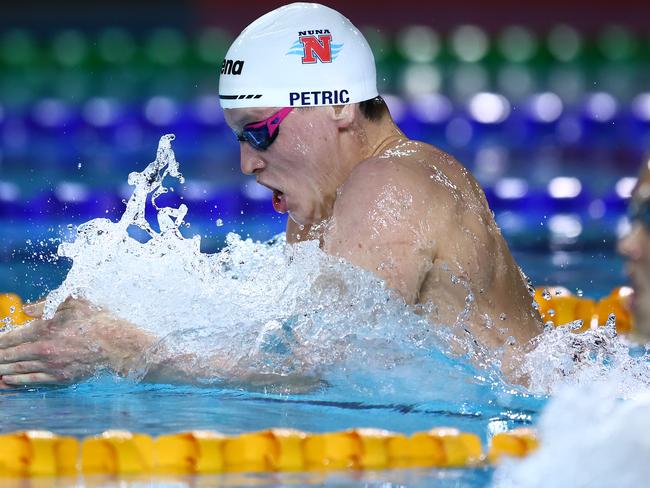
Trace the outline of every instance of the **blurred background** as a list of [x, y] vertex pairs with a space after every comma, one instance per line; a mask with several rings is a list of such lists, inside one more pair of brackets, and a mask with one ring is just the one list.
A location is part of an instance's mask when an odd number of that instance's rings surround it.
[[[404, 0], [386, 6], [379, 2], [326, 2], [347, 16], [368, 38], [377, 62], [380, 91], [389, 104], [394, 118], [407, 135], [433, 144], [451, 153], [472, 171], [484, 187], [501, 228], [523, 266], [536, 281], [583, 285], [598, 294], [622, 279], [620, 263], [613, 253], [617, 235], [626, 230], [625, 204], [650, 145], [650, 3], [625, 0], [615, 2], [550, 0], [530, 2], [494, 1], [421, 2]], [[51, 256], [60, 240], [73, 235], [75, 225], [95, 217], [119, 218], [131, 190], [126, 183], [128, 172], [143, 169], [154, 157], [159, 136], [171, 132], [177, 135], [174, 147], [187, 181], [174, 194], [189, 205], [187, 235], [201, 233], [205, 251], [217, 251], [229, 231], [265, 240], [284, 229], [285, 218], [273, 212], [269, 193], [239, 173], [238, 144], [223, 120], [217, 97], [218, 71], [229, 44], [247, 24], [283, 2], [134, 2], [26, 2], [3, 6], [0, 24], [0, 291], [15, 290], [33, 298], [58, 283], [67, 267]]]

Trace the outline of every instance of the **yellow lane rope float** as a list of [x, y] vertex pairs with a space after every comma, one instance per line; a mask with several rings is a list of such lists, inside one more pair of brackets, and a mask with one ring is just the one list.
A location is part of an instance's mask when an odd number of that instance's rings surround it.
[[23, 302], [20, 296], [12, 293], [0, 293], [0, 329], [5, 326], [12, 325], [21, 325], [27, 322], [32, 318], [23, 312]]
[[543, 321], [557, 326], [580, 320], [582, 325], [573, 330], [577, 332], [582, 332], [602, 326], [615, 319], [616, 329], [618, 333], [628, 333], [632, 331], [633, 325], [632, 315], [629, 308], [629, 300], [634, 291], [628, 287], [617, 287], [607, 296], [598, 301], [588, 298], [584, 298], [574, 295], [564, 287], [549, 287], [547, 288], [537, 288], [535, 292], [535, 301]]
[[208, 431], [197, 431], [162, 435], [156, 438], [143, 434], [115, 430], [81, 440], [72, 437], [58, 436], [48, 431], [27, 431], [0, 435], [0, 477], [20, 477], [94, 475], [167, 475], [260, 472], [294, 472], [347, 470], [376, 470], [400, 468], [472, 468], [496, 463], [505, 456], [522, 457], [535, 450], [538, 444], [534, 431], [527, 428], [515, 429], [494, 435], [490, 442], [488, 453], [484, 454], [480, 440], [476, 434], [464, 433], [452, 428], [437, 428], [408, 436], [376, 429], [352, 429], [346, 431], [314, 434], [288, 429], [273, 429], [230, 436]]

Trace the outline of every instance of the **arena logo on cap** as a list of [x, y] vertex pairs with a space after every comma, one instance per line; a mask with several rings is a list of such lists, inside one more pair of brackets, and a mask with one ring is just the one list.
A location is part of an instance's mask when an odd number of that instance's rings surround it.
[[344, 44], [332, 44], [332, 35], [328, 29], [305, 30], [298, 32], [298, 39], [290, 48], [286, 55], [301, 55], [303, 64], [314, 64], [318, 62], [329, 63], [336, 59]]
[[243, 69], [244, 64], [244, 60], [236, 60], [224, 59], [221, 69], [221, 74], [240, 75]]

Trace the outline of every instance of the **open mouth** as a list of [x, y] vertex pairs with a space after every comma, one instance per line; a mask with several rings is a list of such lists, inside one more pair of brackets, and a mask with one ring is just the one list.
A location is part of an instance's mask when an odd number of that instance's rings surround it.
[[258, 180], [258, 183], [268, 188], [272, 191], [272, 202], [274, 210], [279, 213], [287, 213], [287, 207], [286, 198], [283, 192], [273, 187]]
[[285, 197], [283, 192], [277, 190], [273, 190], [272, 202], [275, 211], [283, 214], [287, 212], [287, 206]]

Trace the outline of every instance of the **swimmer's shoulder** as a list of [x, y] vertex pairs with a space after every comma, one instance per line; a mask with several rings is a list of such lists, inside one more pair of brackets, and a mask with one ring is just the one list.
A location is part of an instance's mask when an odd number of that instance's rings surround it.
[[360, 162], [352, 171], [346, 182], [346, 186], [356, 186], [355, 183], [360, 185], [380, 187], [386, 184], [392, 184], [396, 186], [403, 186], [412, 191], [424, 192], [431, 198], [441, 199], [452, 198], [455, 191], [463, 191], [470, 187], [474, 187], [476, 182], [471, 175], [457, 160], [447, 153], [431, 145], [418, 141], [405, 139], [397, 144], [388, 148], [381, 153]]
[[[400, 209], [400, 217], [406, 225], [411, 221], [415, 223], [431, 211], [431, 201], [439, 201], [448, 199], [448, 192], [442, 185], [431, 184], [430, 172], [425, 165], [419, 164], [405, 155], [405, 151], [399, 154], [385, 153], [373, 156], [358, 163], [338, 191], [334, 206], [334, 217], [363, 221], [365, 215], [369, 215], [376, 219], [381, 219], [382, 213], [396, 214]], [[409, 145], [410, 150], [417, 150], [414, 145]]]
[[458, 202], [462, 202], [460, 206], [473, 212], [489, 210], [483, 189], [468, 169], [452, 155], [432, 145], [418, 141], [410, 141], [411, 151], [402, 151], [408, 155], [401, 159], [419, 170], [419, 176], [424, 180], [428, 179], [438, 198], [443, 198], [447, 196]]
[[445, 217], [456, 219], [467, 213], [479, 216], [486, 222], [490, 221], [491, 213], [483, 190], [471, 173], [457, 160], [451, 155], [432, 145], [413, 140], [406, 140], [383, 152], [359, 163], [351, 173], [341, 190], [353, 194], [380, 195], [390, 188], [399, 190], [402, 194], [413, 196], [414, 210], [421, 215], [429, 215], [433, 208], [436, 212], [436, 221], [443, 225], [449, 223]]
[[413, 194], [417, 194], [427, 190], [423, 183], [424, 171], [404, 158], [381, 155], [377, 155], [362, 161], [357, 164], [339, 190], [339, 195], [349, 193], [359, 193], [371, 195], [376, 195], [390, 188]]

